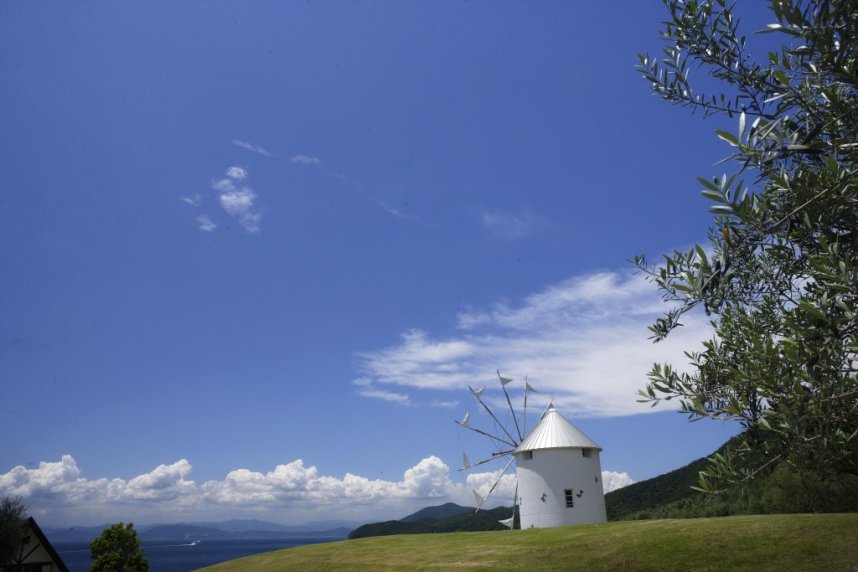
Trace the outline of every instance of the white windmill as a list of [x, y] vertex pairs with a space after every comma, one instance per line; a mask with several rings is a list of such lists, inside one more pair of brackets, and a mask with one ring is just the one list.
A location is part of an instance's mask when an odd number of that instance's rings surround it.
[[490, 416], [494, 424], [494, 429], [472, 427], [469, 413], [457, 423], [460, 427], [478, 433], [492, 442], [494, 450], [490, 456], [472, 464], [463, 451], [463, 470], [467, 470], [498, 459], [509, 458], [485, 497], [474, 491], [478, 510], [483, 506], [515, 460], [516, 464], [516, 482], [514, 499], [513, 516], [500, 522], [511, 528], [515, 517], [515, 510], [519, 511], [521, 528], [542, 528], [580, 524], [606, 522], [606, 516], [599, 453], [602, 449], [558, 412], [552, 402], [543, 413], [539, 421], [530, 433], [526, 432], [528, 393], [535, 391], [525, 378], [524, 405], [520, 425], [506, 388], [513, 380], [502, 376], [498, 371], [498, 378], [514, 424], [515, 433], [506, 427], [483, 399], [485, 387], [478, 389], [469, 388], [479, 404]]

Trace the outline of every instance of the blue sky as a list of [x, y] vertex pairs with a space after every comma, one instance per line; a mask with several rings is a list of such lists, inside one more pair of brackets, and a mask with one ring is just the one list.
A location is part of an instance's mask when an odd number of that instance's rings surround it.
[[[0, 492], [20, 494], [45, 524], [85, 524], [133, 518], [140, 522], [255, 516], [283, 522], [346, 516], [361, 519], [404, 516], [411, 508], [467, 498], [465, 477], [456, 471], [463, 442], [452, 421], [474, 406], [466, 385], [492, 384], [496, 368], [519, 380], [528, 375], [543, 408], [553, 396], [562, 412], [603, 447], [602, 468], [635, 481], [652, 477], [709, 453], [737, 429], [734, 425], [686, 422], [680, 414], [635, 403], [651, 362], [676, 359], [708, 334], [702, 317], [692, 317], [672, 341], [651, 346], [646, 327], [661, 311], [657, 292], [634, 276], [627, 260], [637, 254], [657, 255], [704, 239], [709, 216], [694, 178], [721, 174], [714, 163], [729, 152], [712, 133], [731, 124], [692, 115], [655, 98], [635, 71], [636, 53], [660, 51], [661, 2], [211, 2], [169, 3], [3, 3], [0, 7], [0, 170], [4, 174], [0, 200], [0, 390], [2, 394]], [[749, 13], [750, 31], [767, 21], [763, 13]]]

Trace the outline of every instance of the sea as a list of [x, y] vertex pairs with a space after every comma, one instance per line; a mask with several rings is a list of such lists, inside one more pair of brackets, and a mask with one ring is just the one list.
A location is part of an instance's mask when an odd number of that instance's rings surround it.
[[[142, 542], [144, 556], [148, 559], [151, 572], [187, 572], [218, 563], [259, 553], [268, 552], [303, 545], [344, 540], [340, 537], [300, 537], [277, 539], [226, 539], [202, 540], [197, 543]], [[53, 546], [71, 572], [87, 572], [92, 561], [88, 542], [54, 542]]]

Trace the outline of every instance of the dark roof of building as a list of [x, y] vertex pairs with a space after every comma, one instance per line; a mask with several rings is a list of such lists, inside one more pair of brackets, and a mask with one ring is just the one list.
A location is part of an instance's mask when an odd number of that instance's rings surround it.
[[40, 543], [42, 545], [58, 568], [59, 572], [70, 572], [68, 568], [65, 564], [62, 559], [53, 547], [41, 529], [33, 518], [29, 516], [27, 523], [29, 527]]

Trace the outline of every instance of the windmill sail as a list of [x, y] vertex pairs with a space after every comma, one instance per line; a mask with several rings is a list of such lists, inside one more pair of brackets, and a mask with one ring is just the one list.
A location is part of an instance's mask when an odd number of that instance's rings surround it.
[[508, 393], [505, 386], [513, 380], [510, 378], [506, 378], [500, 375], [499, 370], [497, 372], [501, 385], [504, 394], [514, 422], [519, 439], [520, 442], [523, 438], [522, 432], [519, 426], [516, 415], [511, 403]]
[[527, 433], [526, 427], [527, 417], [527, 395], [531, 392], [536, 393], [537, 391], [531, 386], [527, 380], [527, 376], [525, 376], [525, 386], [524, 401], [524, 405], [523, 426], [522, 433], [526, 435]]
[[518, 482], [516, 481], [515, 491], [514, 495], [513, 508], [512, 516], [506, 519], [499, 520], [498, 522], [503, 525], [511, 529], [514, 529], [514, 524], [518, 502]]
[[471, 469], [498, 459], [494, 456], [488, 458], [481, 460], [475, 463], [471, 463], [469, 466], [460, 468], [460, 471]]
[[[492, 427], [481, 428], [478, 417], [471, 419], [470, 412], [465, 413], [464, 417], [454, 422], [459, 426], [481, 435], [494, 441], [491, 456], [473, 463], [463, 450], [462, 455], [462, 471], [471, 469], [506, 456], [506, 462], [502, 470], [496, 472], [493, 481], [488, 489], [472, 490], [477, 505], [476, 511], [482, 509], [507, 473], [515, 459], [514, 453], [524, 438], [526, 429], [527, 403], [528, 394], [537, 392], [525, 375], [523, 393], [524, 400], [523, 419], [519, 421], [516, 409], [512, 405], [511, 398], [506, 386], [515, 380], [500, 374], [500, 370], [496, 370], [500, 386], [515, 426], [515, 435], [509, 425], [509, 418], [504, 414], [505, 423], [501, 422], [498, 416], [483, 398], [487, 388], [483, 386], [475, 388], [470, 386], [467, 387], [494, 424]], [[516, 478], [512, 517], [497, 521], [509, 528], [513, 528], [519, 507], [518, 483]]]
[[491, 434], [487, 432], [477, 428], [466, 425], [459, 421], [454, 421], [460, 426], [474, 432], [485, 436], [500, 443], [504, 444], [513, 448], [513, 449], [517, 447], [517, 444]]
[[518, 442], [522, 439], [517, 440], [508, 432], [504, 426], [498, 419], [492, 411], [485, 403], [481, 398], [482, 392], [485, 391], [485, 387], [479, 390], [479, 394], [471, 388], [469, 387], [476, 398], [478, 402], [486, 411], [492, 418], [500, 429], [509, 437], [510, 441], [514, 442], [513, 447], [516, 447]]

